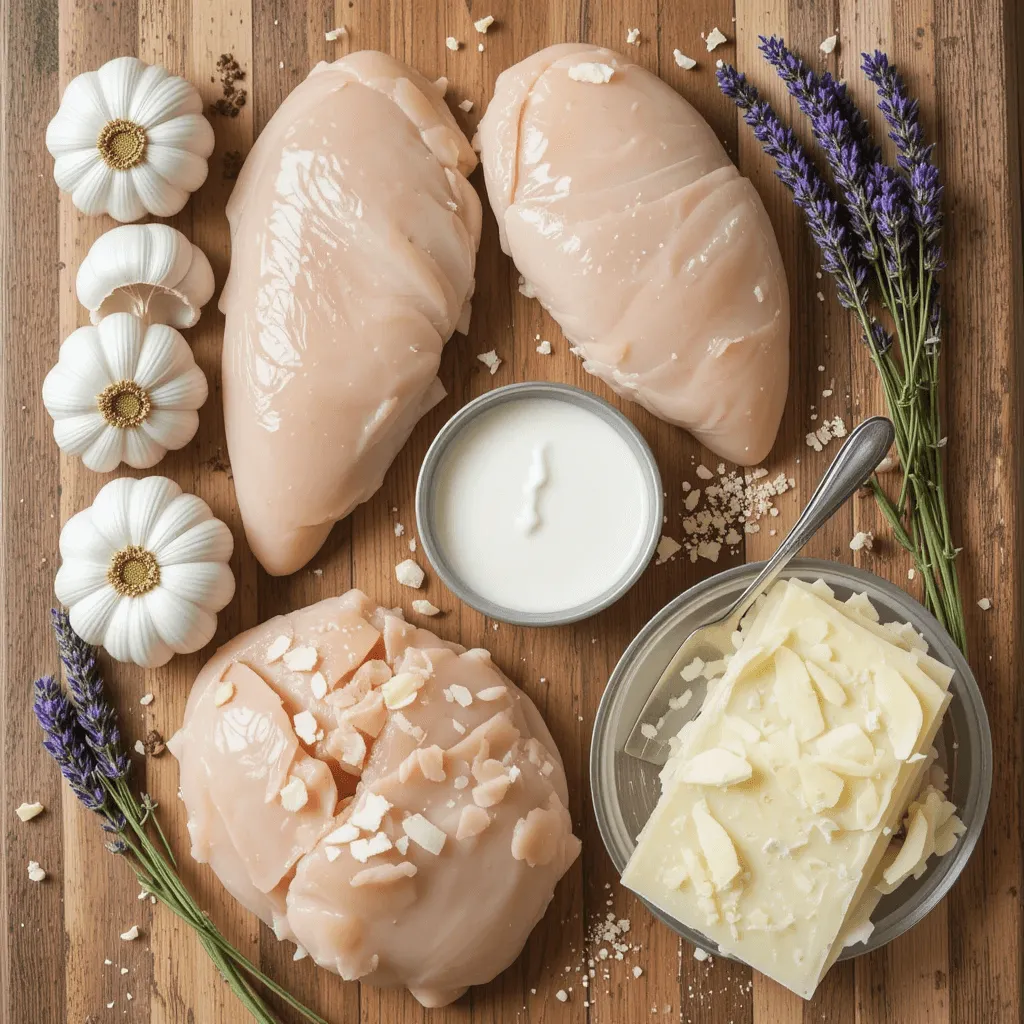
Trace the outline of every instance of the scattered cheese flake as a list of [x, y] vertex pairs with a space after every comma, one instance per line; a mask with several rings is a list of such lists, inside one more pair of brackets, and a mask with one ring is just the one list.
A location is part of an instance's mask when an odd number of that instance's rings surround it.
[[325, 37], [326, 41], [333, 42], [339, 38], [347, 35], [347, 29], [345, 25], [341, 25], [326, 32]]
[[983, 610], [988, 610], [992, 608], [992, 603], [989, 598], [985, 597], [986, 598], [979, 599], [977, 603], [978, 607]]
[[388, 680], [380, 687], [386, 708], [390, 710], [398, 710], [409, 706], [417, 699], [418, 693], [424, 682], [424, 677], [421, 673], [409, 671], [399, 673]]
[[308, 800], [308, 791], [303, 780], [293, 776], [288, 783], [281, 788], [280, 793], [281, 803], [285, 810], [292, 812], [300, 811], [306, 804]]
[[293, 961], [300, 961], [308, 957], [308, 951], [301, 945], [297, 943], [293, 956]]
[[153, 703], [155, 698], [153, 693], [147, 693], [142, 696], [139, 701], [140, 705], [144, 706], [148, 706]]
[[140, 739], [135, 741], [134, 748], [135, 752], [140, 755], [144, 755], [146, 754], [144, 741]]
[[710, 959], [710, 953], [699, 947], [695, 947], [693, 955], [694, 959], [703, 962]]
[[819, 46], [820, 51], [826, 54], [831, 54], [836, 48], [837, 42], [838, 40], [837, 35], [833, 34], [824, 39]]
[[695, 471], [698, 478], [705, 481], [712, 480], [714, 475], [711, 470], [702, 464], [697, 466]]
[[546, 355], [551, 354], [552, 348], [550, 341], [546, 340], [542, 340], [539, 345], [536, 346], [536, 350], [539, 354]]
[[328, 689], [326, 678], [321, 672], [317, 671], [312, 675], [310, 683], [311, 693], [315, 699], [321, 700], [326, 696]]
[[282, 659], [289, 670], [298, 672], [314, 670], [319, 660], [319, 654], [314, 646], [301, 646], [288, 651]]
[[343, 845], [351, 842], [359, 837], [360, 831], [359, 827], [349, 821], [344, 823], [330, 833], [324, 838], [323, 843], [330, 845]]
[[28, 863], [28, 876], [31, 881], [38, 882], [44, 881], [46, 877], [46, 871], [41, 867], [37, 861], [31, 860]]
[[304, 710], [293, 716], [293, 725], [296, 733], [300, 740], [308, 744], [312, 744], [316, 742], [316, 738], [319, 726], [315, 717], [308, 710]]
[[666, 535], [662, 535], [657, 546], [655, 564], [662, 564], [666, 562], [676, 554], [683, 547], [677, 541]]
[[369, 839], [358, 839], [351, 842], [349, 848], [352, 857], [360, 863], [365, 863], [369, 858], [388, 851], [392, 848], [392, 841], [385, 832], [378, 832]]
[[697, 66], [697, 61], [684, 54], [677, 48], [673, 50], [673, 56], [676, 64], [680, 67], [686, 70], [690, 70]]
[[627, 30], [626, 41], [628, 45], [639, 45], [640, 41], [640, 28], [634, 27]]
[[139, 929], [137, 925], [133, 925], [130, 929], [120, 934], [120, 939], [124, 941], [133, 941], [139, 937]]
[[459, 107], [463, 112], [468, 113], [472, 111], [474, 104], [472, 100], [466, 99], [459, 103]]
[[404, 534], [405, 530], [404, 525], [397, 521], [394, 525], [394, 534], [396, 537], [400, 537]]
[[265, 655], [264, 660], [266, 664], [270, 664], [281, 658], [289, 649], [292, 641], [290, 637], [285, 635], [279, 635], [269, 646]]
[[403, 830], [410, 839], [428, 852], [434, 855], [439, 855], [445, 844], [446, 834], [421, 814], [417, 813], [403, 820], [402, 825]]
[[568, 994], [565, 989], [559, 989], [555, 994], [555, 998], [559, 1001], [564, 1003], [569, 999]]
[[216, 688], [214, 696], [214, 702], [215, 706], [220, 707], [227, 703], [233, 698], [235, 690], [234, 684], [229, 681], [225, 681]]
[[583, 62], [568, 69], [568, 76], [574, 81], [593, 84], [604, 84], [610, 81], [614, 74], [615, 69], [610, 65], [598, 62]]
[[404, 856], [408, 853], [409, 839], [408, 835], [403, 835], [395, 840], [394, 844], [395, 848], [399, 853], [400, 855]]
[[377, 832], [383, 819], [392, 806], [387, 799], [373, 792], [367, 792], [362, 803], [352, 814], [349, 819], [350, 824], [366, 831]]
[[484, 688], [478, 691], [475, 695], [477, 699], [485, 702], [489, 702], [499, 700], [506, 695], [508, 689], [503, 685], [496, 685], [496, 686]]
[[764, 295], [762, 290], [759, 285], [755, 285], [753, 290], [756, 300], [761, 304], [764, 300]]
[[28, 822], [43, 812], [44, 808], [43, 804], [39, 802], [34, 802], [30, 803], [24, 802], [16, 808], [15, 813], [22, 822]]
[[720, 45], [728, 41], [726, 36], [715, 26], [705, 39], [707, 51], [711, 52]]
[[425, 578], [424, 570], [412, 559], [407, 559], [395, 566], [395, 573], [397, 581], [402, 585], [413, 589], [417, 589], [421, 587]]
[[424, 599], [419, 599], [412, 602], [412, 608], [416, 613], [427, 616], [435, 616], [439, 614], [441, 610], [429, 601]]
[[654, 739], [657, 737], [658, 733], [656, 726], [646, 722], [641, 724], [640, 729], [642, 736], [647, 739]]
[[872, 550], [874, 538], [872, 531], [858, 531], [848, 544], [851, 551]]
[[637, 965], [632, 968], [632, 973], [634, 978], [640, 978], [643, 973], [643, 969]]
[[492, 376], [497, 372], [502, 362], [500, 358], [493, 349], [476, 356], [476, 358], [484, 364], [489, 370]]
[[454, 37], [450, 36], [446, 38], [445, 44], [448, 49], [454, 52], [459, 50], [462, 44]]
[[451, 699], [463, 707], [467, 707], [472, 703], [473, 697], [472, 693], [464, 686], [460, 684], [454, 684], [449, 687], [447, 692], [451, 694]]
[[478, 20], [474, 21], [474, 27], [478, 33], [486, 34], [491, 26], [493, 25], [495, 20], [492, 15], [488, 15]]

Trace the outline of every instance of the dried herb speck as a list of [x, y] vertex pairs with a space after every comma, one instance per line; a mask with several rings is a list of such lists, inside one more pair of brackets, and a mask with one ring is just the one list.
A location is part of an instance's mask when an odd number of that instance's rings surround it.
[[211, 114], [229, 117], [237, 117], [240, 110], [247, 103], [247, 90], [238, 84], [245, 79], [246, 74], [231, 53], [225, 53], [218, 58], [216, 67], [222, 89], [222, 97], [210, 106], [209, 110]]

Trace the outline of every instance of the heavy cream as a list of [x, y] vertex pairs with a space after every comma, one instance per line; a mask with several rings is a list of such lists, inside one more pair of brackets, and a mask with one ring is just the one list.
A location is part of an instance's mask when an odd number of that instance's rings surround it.
[[443, 452], [434, 477], [433, 528], [440, 555], [450, 573], [478, 597], [518, 613], [559, 613], [585, 605], [610, 592], [635, 566], [651, 534], [655, 510], [648, 476], [637, 452], [610, 422], [583, 406], [554, 397], [529, 396], [510, 399], [471, 418]]

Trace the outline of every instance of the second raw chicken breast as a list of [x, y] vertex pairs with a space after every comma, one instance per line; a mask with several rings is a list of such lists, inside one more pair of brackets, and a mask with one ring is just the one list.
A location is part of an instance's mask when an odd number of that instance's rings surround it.
[[757, 192], [733, 165], [712, 130], [693, 107], [657, 77], [612, 51], [583, 44], [564, 44], [542, 50], [501, 74], [480, 129], [479, 141], [489, 198], [497, 218], [502, 244], [524, 278], [524, 292], [535, 294], [583, 359], [585, 368], [664, 419], [684, 427], [718, 455], [748, 466], [765, 458], [774, 441], [787, 394], [789, 307], [785, 274], [772, 228]]
[[220, 305], [226, 316], [223, 361], [224, 421], [239, 507], [250, 546], [266, 571], [279, 576], [295, 572], [317, 552], [334, 524], [380, 488], [384, 474], [421, 416], [445, 395], [437, 374], [442, 347], [456, 329], [466, 330], [480, 233], [480, 202], [466, 178], [476, 165], [475, 155], [444, 102], [443, 90], [398, 60], [366, 50], [318, 67], [287, 98], [264, 130], [245, 163], [227, 208], [232, 234], [232, 263]]

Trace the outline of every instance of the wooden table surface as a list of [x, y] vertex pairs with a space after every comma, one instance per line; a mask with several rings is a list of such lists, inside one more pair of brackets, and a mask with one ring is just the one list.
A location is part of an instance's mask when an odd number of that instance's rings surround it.
[[[218, 141], [207, 182], [173, 222], [209, 255], [221, 284], [230, 260], [225, 208], [232, 151], [244, 154], [281, 101], [315, 63], [360, 48], [379, 48], [451, 83], [451, 98], [476, 104], [464, 122], [472, 130], [502, 69], [551, 42], [584, 39], [624, 50], [627, 29], [639, 26], [642, 44], [628, 53], [671, 83], [702, 111], [765, 199], [786, 261], [793, 307], [791, 392], [782, 431], [768, 465], [796, 478], [796, 490], [781, 500], [780, 529], [789, 525], [831, 456], [804, 446], [813, 405], [851, 424], [883, 408], [873, 369], [830, 285], [816, 281], [816, 254], [780, 183], [712, 79], [715, 57], [735, 61], [787, 111], [794, 112], [756, 53], [757, 33], [779, 32], [814, 63], [848, 78], [857, 99], [870, 103], [856, 55], [880, 45], [906, 70], [946, 182], [945, 368], [950, 492], [975, 667], [991, 719], [996, 759], [991, 809], [979, 847], [952, 894], [921, 924], [885, 949], [834, 968], [809, 1004], [734, 962], [702, 963], [618, 885], [593, 821], [586, 769], [591, 725], [606, 678], [631, 637], [671, 596], [723, 566], [679, 560], [650, 568], [628, 597], [596, 619], [559, 630], [496, 629], [431, 580], [425, 594], [447, 611], [437, 626], [443, 636], [487, 647], [546, 714], [567, 765], [575, 820], [584, 849], [514, 967], [445, 1010], [425, 1012], [407, 994], [348, 985], [292, 955], [190, 860], [173, 758], [136, 758], [138, 778], [155, 796], [190, 885], [237, 944], [336, 1024], [430, 1021], [628, 1024], [633, 1022], [999, 1024], [1021, 1021], [1021, 788], [1022, 727], [1019, 473], [1021, 276], [1017, 50], [1021, 40], [1014, 4], [987, 0], [481, 0], [393, 0], [5, 0], [0, 39], [3, 104], [2, 168], [3, 516], [0, 812], [3, 830], [0, 967], [0, 1017], [10, 1024], [126, 1022], [230, 1024], [247, 1020], [190, 934], [163, 909], [140, 901], [128, 866], [105, 852], [96, 824], [73, 803], [41, 746], [30, 710], [30, 681], [58, 667], [47, 627], [60, 524], [89, 503], [105, 479], [59, 457], [39, 395], [61, 339], [88, 319], [73, 294], [76, 271], [91, 242], [112, 224], [81, 216], [55, 186], [43, 132], [69, 79], [118, 55], [133, 54], [189, 78], [213, 102], [216, 59], [231, 52], [246, 71], [248, 102], [237, 118], [212, 117]], [[237, 595], [221, 617], [218, 642], [273, 615], [358, 585], [386, 605], [410, 603], [392, 574], [405, 549], [392, 530], [396, 519], [412, 527], [415, 473], [430, 439], [456, 408], [484, 390], [516, 380], [551, 378], [609, 393], [586, 375], [538, 304], [521, 296], [487, 210], [471, 336], [450, 342], [440, 371], [450, 397], [424, 418], [374, 498], [339, 525], [311, 566], [283, 580], [259, 571], [243, 539], [226, 462], [218, 385], [222, 319], [212, 303], [188, 337], [213, 386], [195, 441], [157, 468], [204, 498], [235, 531]], [[169, 736], [179, 724], [188, 689], [208, 650], [149, 673], [120, 666], [110, 673], [130, 745], [152, 727]], [[873, 528], [880, 539], [857, 563], [914, 590], [870, 500], [845, 507], [812, 543], [810, 554], [849, 562], [853, 531]], [[706, 454], [689, 436], [630, 405], [624, 408], [652, 445], [665, 479], [670, 529], [678, 533], [683, 479]], [[640, 948], [598, 975], [586, 1003], [576, 970], [593, 949], [587, 935], [609, 909], [630, 921], [629, 943]], [[777, 541], [765, 531], [747, 538], [745, 558], [763, 558]], [[730, 39], [711, 58], [703, 52], [701, 34], [718, 25]], [[22, 825], [13, 808], [38, 798], [46, 815]], [[492, 378], [474, 356], [492, 347], [505, 362]], [[674, 47], [700, 58], [698, 70], [682, 71], [671, 59]], [[49, 875], [42, 885], [27, 880], [28, 859], [39, 860]], [[471, 22], [490, 12], [498, 21], [484, 39]], [[817, 44], [837, 30], [841, 45], [826, 59]], [[349, 41], [327, 42], [324, 30], [346, 24]], [[553, 341], [551, 357], [535, 354], [536, 334]], [[134, 923], [142, 930], [134, 944], [117, 937]], [[449, 34], [465, 42], [457, 53], [444, 47]], [[565, 1004], [554, 992], [573, 986]]]

